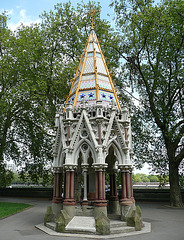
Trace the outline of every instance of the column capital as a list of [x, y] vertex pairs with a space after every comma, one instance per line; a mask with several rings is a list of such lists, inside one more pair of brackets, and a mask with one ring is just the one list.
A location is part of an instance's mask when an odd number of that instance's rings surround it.
[[63, 168], [61, 167], [53, 167], [54, 173], [62, 173], [63, 172]]
[[89, 164], [81, 164], [82, 169], [84, 172], [88, 170]]
[[105, 170], [108, 166], [108, 164], [104, 163], [106, 164], [94, 164], [94, 162], [92, 166], [95, 170], [96, 171], [105, 171]]
[[75, 171], [75, 170], [77, 167], [77, 165], [70, 164], [72, 165], [68, 164], [64, 164], [64, 167], [65, 171]]
[[121, 172], [129, 172], [130, 170], [131, 168], [132, 170], [132, 165], [125, 165], [121, 164], [117, 166], [119, 167], [117, 168], [119, 168]]

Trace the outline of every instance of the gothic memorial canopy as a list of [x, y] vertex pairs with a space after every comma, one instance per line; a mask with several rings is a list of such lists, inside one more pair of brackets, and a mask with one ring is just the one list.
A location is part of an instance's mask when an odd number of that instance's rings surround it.
[[[88, 38], [75, 75], [72, 84], [66, 104], [56, 115], [56, 137], [54, 149], [54, 158], [53, 167], [55, 172], [54, 189], [54, 193], [52, 203], [52, 210], [53, 216], [57, 216], [61, 210], [65, 212], [70, 219], [77, 215], [82, 211], [80, 214], [93, 216], [96, 217], [102, 214], [107, 217], [108, 213], [120, 215], [122, 220], [126, 220], [127, 209], [131, 209], [135, 205], [134, 201], [132, 185], [132, 154], [131, 123], [128, 109], [119, 102], [109, 71], [98, 40], [93, 27], [93, 17], [92, 20], [92, 27]], [[106, 195], [105, 175], [109, 175], [110, 194], [107, 202]], [[121, 175], [121, 190], [118, 197], [116, 178], [117, 173]], [[81, 210], [79, 205], [81, 203]], [[107, 203], [109, 204], [107, 209]]]

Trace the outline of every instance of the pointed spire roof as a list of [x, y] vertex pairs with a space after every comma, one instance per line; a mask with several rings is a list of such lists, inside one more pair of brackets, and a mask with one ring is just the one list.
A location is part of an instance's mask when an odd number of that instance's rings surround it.
[[73, 107], [78, 106], [83, 100], [87, 101], [89, 105], [96, 105], [96, 100], [102, 100], [103, 106], [109, 105], [113, 101], [115, 102], [118, 108], [120, 108], [119, 102], [109, 71], [103, 54], [98, 40], [93, 27], [92, 27], [83, 52], [74, 78], [72, 84], [66, 103], [69, 102], [73, 104]]

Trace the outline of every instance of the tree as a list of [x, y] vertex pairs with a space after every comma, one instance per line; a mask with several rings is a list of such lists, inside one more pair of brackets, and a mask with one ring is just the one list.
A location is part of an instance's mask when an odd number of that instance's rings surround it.
[[[184, 62], [184, 6], [182, 0], [175, 0], [163, 1], [157, 5], [150, 0], [114, 1], [116, 16], [117, 23], [122, 36], [122, 43], [121, 48], [117, 48], [117, 52], [126, 60], [126, 74], [128, 71], [129, 77], [127, 80], [131, 82], [138, 93], [140, 97], [140, 104], [138, 108], [143, 112], [146, 124], [142, 127], [151, 131], [152, 126], [156, 134], [154, 137], [159, 141], [163, 142], [164, 146], [160, 143], [159, 146], [165, 148], [166, 152], [165, 160], [168, 165], [169, 170], [170, 192], [170, 201], [172, 206], [182, 207], [183, 205], [180, 191], [178, 170], [180, 165], [184, 158], [184, 84], [183, 80]], [[157, 159], [158, 163], [162, 162]]]
[[[92, 5], [81, 3], [75, 9], [70, 2], [56, 5], [54, 11], [46, 12], [41, 15], [42, 23], [39, 25], [33, 25], [28, 27], [21, 25], [15, 34], [9, 30], [6, 23], [6, 14], [2, 15], [0, 33], [0, 128], [0, 162], [3, 167], [6, 160], [12, 159], [23, 168], [19, 173], [23, 179], [28, 178], [33, 182], [38, 183], [40, 178], [47, 179], [52, 159], [52, 147], [54, 139], [54, 120], [55, 114], [59, 107], [65, 100], [70, 87], [70, 81], [73, 77], [79, 62], [83, 48], [90, 30], [90, 18], [87, 13]], [[99, 39], [104, 42], [104, 49], [107, 59], [112, 59], [111, 64], [111, 68], [115, 70], [117, 68], [119, 58], [111, 45], [118, 45], [118, 40], [108, 22], [99, 18], [95, 22], [95, 30]], [[100, 9], [100, 5], [93, 3], [94, 8]], [[96, 12], [96, 17], [101, 12]]]
[[159, 182], [159, 178], [155, 175], [148, 175], [148, 177], [151, 183], [152, 182]]

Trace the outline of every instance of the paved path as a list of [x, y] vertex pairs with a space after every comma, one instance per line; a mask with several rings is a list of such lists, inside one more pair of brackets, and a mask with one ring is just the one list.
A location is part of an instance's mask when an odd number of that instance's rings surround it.
[[[47, 207], [51, 204], [51, 201], [34, 199], [10, 198], [0, 197], [0, 201], [13, 202], [20, 202], [29, 203], [35, 206], [22, 212], [11, 216], [7, 218], [0, 220], [0, 240], [62, 240], [67, 239], [64, 237], [50, 236], [39, 230], [33, 227], [43, 222], [44, 215]], [[184, 240], [184, 209], [173, 209], [166, 207], [167, 203], [138, 203], [141, 207], [142, 211], [142, 215], [143, 221], [150, 222], [152, 223], [152, 231], [151, 233], [134, 236], [125, 237], [121, 238], [115, 238], [118, 240], [122, 239], [129, 240]], [[73, 240], [75, 239], [80, 240], [85, 238], [66, 237], [69, 240]]]

